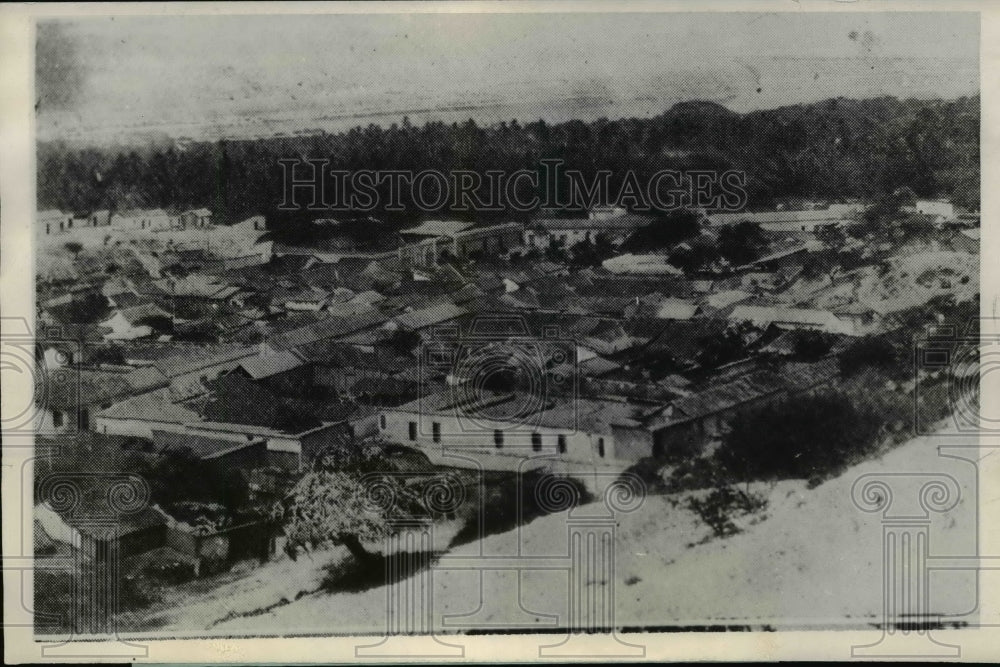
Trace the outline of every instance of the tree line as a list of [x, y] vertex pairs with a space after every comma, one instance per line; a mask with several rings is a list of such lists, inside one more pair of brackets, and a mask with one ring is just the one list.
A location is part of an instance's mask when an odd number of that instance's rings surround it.
[[[317, 212], [280, 210], [284, 174], [279, 159], [327, 159], [332, 170], [438, 170], [442, 172], [538, 169], [541, 160], [561, 160], [567, 170], [578, 170], [589, 180], [600, 170], [611, 171], [610, 190], [616, 192], [629, 169], [643, 182], [659, 170], [741, 170], [746, 173], [748, 208], [765, 208], [784, 198], [880, 198], [906, 185], [923, 197], [950, 196], [959, 204], [979, 208], [979, 96], [954, 100], [838, 99], [739, 114], [711, 102], [679, 103], [657, 117], [642, 119], [520, 123], [516, 120], [483, 127], [472, 120], [462, 123], [429, 122], [419, 127], [405, 119], [386, 128], [374, 124], [341, 132], [298, 136], [149, 145], [82, 147], [58, 141], [38, 144], [38, 206], [78, 212], [145, 207], [179, 208], [208, 206], [218, 220], [236, 221], [261, 212], [285, 234], [313, 236], [329, 233], [307, 224]], [[401, 211], [385, 210], [385, 197], [371, 214], [392, 225], [412, 222], [419, 211], [404, 195]], [[443, 211], [442, 215], [471, 220], [523, 219], [531, 213], [507, 211]]]

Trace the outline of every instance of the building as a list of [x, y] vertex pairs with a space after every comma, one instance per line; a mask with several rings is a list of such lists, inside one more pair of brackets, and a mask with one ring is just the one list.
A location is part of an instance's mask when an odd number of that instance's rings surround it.
[[651, 218], [628, 213], [606, 216], [600, 215], [583, 218], [542, 218], [535, 221], [524, 230], [523, 243], [526, 247], [532, 247], [543, 250], [555, 245], [568, 248], [582, 241], [594, 242], [600, 234], [606, 236], [613, 245], [619, 245], [637, 229], [651, 224]]
[[708, 442], [718, 439], [728, 432], [733, 418], [785, 400], [790, 396], [815, 393], [830, 385], [839, 372], [836, 359], [825, 359], [814, 364], [795, 362], [786, 363], [774, 370], [764, 369], [742, 373], [732, 378], [721, 378], [707, 387], [677, 399], [649, 414], [644, 423], [654, 435], [654, 456], [661, 457], [688, 456], [701, 451]]
[[839, 206], [819, 210], [773, 211], [730, 213], [715, 213], [707, 216], [708, 227], [720, 227], [733, 225], [743, 222], [758, 224], [763, 230], [785, 232], [814, 232], [821, 228], [852, 224], [858, 220], [859, 209], [852, 205], [847, 207]]
[[915, 204], [912, 208], [913, 212], [930, 217], [936, 222], [944, 222], [956, 219], [956, 211], [954, 205], [950, 202], [946, 200], [917, 200]]
[[781, 306], [766, 306], [738, 305], [729, 316], [729, 320], [749, 322], [760, 327], [766, 327], [772, 325], [782, 328], [811, 329], [830, 333], [853, 334], [850, 324], [839, 319], [831, 311], [811, 309], [792, 308]]
[[633, 407], [624, 402], [556, 398], [545, 400], [523, 394], [481, 395], [466, 401], [461, 390], [441, 392], [395, 408], [383, 409], [379, 416], [379, 432], [386, 441], [419, 449], [433, 461], [446, 460], [447, 454], [470, 457], [487, 469], [519, 469], [526, 459], [602, 468], [623, 469], [652, 452], [652, 436], [635, 417]]
[[399, 260], [415, 266], [433, 266], [446, 257], [465, 258], [477, 254], [492, 256], [503, 254], [520, 243], [523, 228], [521, 224], [512, 222], [480, 227], [457, 221], [426, 221], [420, 225], [400, 232], [405, 241], [398, 251]]
[[200, 208], [183, 212], [178, 216], [181, 229], [190, 228], [205, 228], [211, 226], [211, 222], [212, 212], [206, 208]]
[[171, 315], [151, 302], [116, 310], [111, 317], [99, 324], [111, 331], [104, 336], [105, 340], [128, 340], [150, 336], [154, 330], [150, 323], [155, 320], [160, 319], [171, 320]]
[[664, 255], [644, 255], [622, 254], [602, 261], [603, 268], [614, 274], [676, 275], [683, 275], [683, 271], [669, 263]]
[[38, 212], [36, 217], [39, 233], [39, 235], [46, 236], [58, 235], [63, 233], [72, 228], [73, 222], [73, 215], [56, 209], [51, 209]]

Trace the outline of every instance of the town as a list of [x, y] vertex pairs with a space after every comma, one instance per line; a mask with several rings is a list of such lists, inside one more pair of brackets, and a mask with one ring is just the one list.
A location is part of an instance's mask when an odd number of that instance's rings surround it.
[[[651, 486], [694, 489], [701, 465], [722, 455], [727, 435], [764, 413], [786, 421], [800, 403], [835, 390], [849, 402], [847, 413], [877, 403], [880, 411], [856, 453], [893, 437], [912, 410], [916, 383], [909, 351], [924, 327], [978, 312], [979, 212], [899, 190], [889, 201], [794, 201], [771, 210], [730, 213], [696, 211], [658, 220], [612, 206], [566, 215], [551, 213], [523, 222], [478, 223], [429, 218], [401, 228], [390, 250], [355, 250], [347, 237], [333, 249], [275, 243], [263, 215], [218, 225], [213, 210], [43, 211], [38, 213], [37, 354], [44, 376], [39, 401], [37, 480], [55, 472], [116, 468], [141, 475], [151, 487], [151, 505], [126, 517], [114, 536], [81, 512], [58, 507], [36, 489], [36, 548], [39, 558], [80, 549], [94, 557], [113, 539], [126, 572], [164, 583], [221, 573], [238, 561], [295, 557], [298, 527], [286, 514], [320, 470], [357, 469], [358, 460], [397, 460], [396, 470], [552, 474], [578, 482], [582, 494], [597, 492], [594, 475], [638, 474]], [[786, 474], [822, 478], [851, 459], [825, 454]], [[948, 401], [930, 398], [925, 407], [946, 416]], [[341, 221], [317, 217], [314, 225], [335, 231]], [[746, 469], [767, 473], [764, 457]], [[74, 444], [68, 454], [57, 446], [69, 437]]]

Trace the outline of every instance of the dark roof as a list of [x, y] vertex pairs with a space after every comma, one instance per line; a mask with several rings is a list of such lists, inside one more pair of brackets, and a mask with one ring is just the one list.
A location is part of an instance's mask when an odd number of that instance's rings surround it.
[[59, 368], [48, 371], [45, 390], [42, 396], [43, 406], [63, 410], [76, 408], [82, 405], [99, 405], [122, 399], [135, 391], [124, 374], [120, 373], [74, 368]]
[[[651, 340], [644, 349], [645, 353], [656, 354], [667, 353], [680, 362], [693, 361], [701, 350], [701, 340], [706, 337], [719, 334], [726, 330], [730, 325], [729, 321], [713, 318], [698, 318], [690, 320], [661, 320], [663, 324], [658, 335]], [[623, 323], [627, 330], [637, 321], [628, 320]]]
[[166, 376], [170, 378], [256, 354], [257, 349], [237, 344], [224, 344], [226, 345], [202, 346], [188, 346], [175, 354], [159, 359], [154, 362], [155, 367]]
[[355, 395], [390, 396], [407, 396], [416, 392], [420, 385], [415, 381], [391, 377], [384, 378], [374, 377], [364, 377], [351, 386], [350, 392]]
[[467, 314], [466, 310], [449, 302], [447, 302], [406, 313], [396, 316], [395, 321], [404, 329], [417, 330], [452, 320]]
[[199, 459], [212, 459], [251, 446], [260, 446], [265, 442], [260, 438], [247, 441], [243, 440], [235, 441], [230, 438], [216, 437], [205, 435], [173, 432], [169, 431], [153, 430], [153, 441], [156, 451], [161, 454], [169, 452], [180, 452], [187, 451]]
[[352, 403], [288, 398], [280, 397], [242, 376], [232, 374], [221, 377], [211, 384], [212, 392], [201, 412], [205, 420], [218, 423], [257, 426], [287, 433], [300, 433], [317, 427], [326, 422], [340, 422], [346, 420], [358, 407]]
[[270, 342], [275, 349], [288, 349], [321, 340], [342, 337], [362, 330], [380, 325], [389, 318], [377, 311], [346, 317], [329, 317], [273, 337]]

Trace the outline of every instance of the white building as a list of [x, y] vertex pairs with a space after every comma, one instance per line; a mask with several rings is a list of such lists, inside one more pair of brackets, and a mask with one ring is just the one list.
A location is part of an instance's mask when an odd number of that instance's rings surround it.
[[537, 401], [535, 397], [517, 393], [502, 395], [476, 396], [474, 400], [462, 400], [465, 392], [456, 388], [397, 407], [384, 409], [379, 416], [379, 430], [383, 440], [420, 449], [433, 461], [445, 461], [448, 454], [471, 457], [488, 469], [519, 469], [526, 459], [536, 458], [559, 463], [604, 468], [624, 469], [639, 459], [652, 453], [652, 436], [633, 415], [634, 408], [628, 404], [611, 401], [556, 399]]
[[667, 275], [683, 275], [682, 271], [667, 262], [667, 258], [662, 255], [645, 254], [645, 255], [624, 254], [602, 261], [602, 267], [611, 272], [617, 274]]
[[955, 219], [956, 215], [954, 206], [951, 202], [944, 200], [918, 200], [913, 208], [916, 213], [929, 216], [937, 221], [949, 221]]

